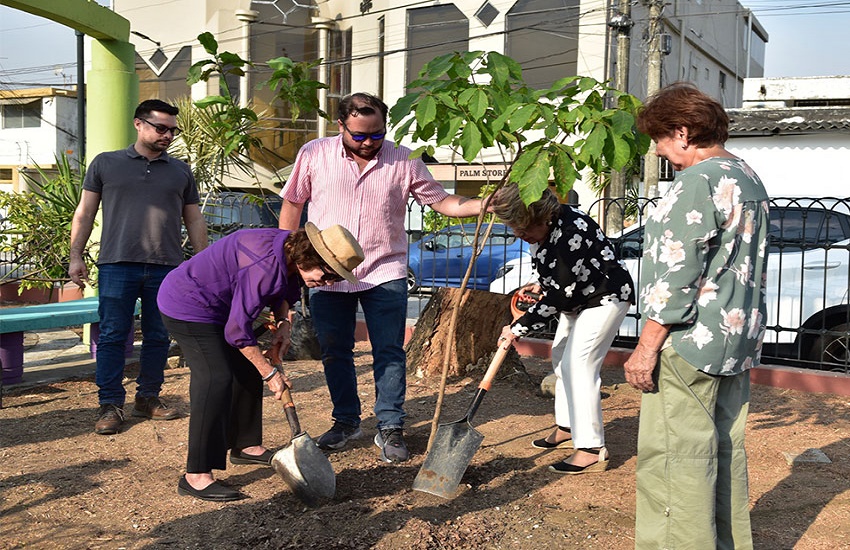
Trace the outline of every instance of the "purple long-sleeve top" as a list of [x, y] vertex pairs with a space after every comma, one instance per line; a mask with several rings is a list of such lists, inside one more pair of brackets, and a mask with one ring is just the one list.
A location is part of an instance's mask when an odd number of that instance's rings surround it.
[[160, 312], [177, 320], [223, 325], [225, 340], [238, 349], [258, 344], [251, 327], [266, 306], [270, 306], [274, 311], [286, 301], [290, 306], [300, 299], [300, 281], [297, 275], [287, 276], [284, 242], [291, 232], [274, 228], [240, 230], [219, 240], [179, 266], [167, 275], [160, 288], [157, 301]]

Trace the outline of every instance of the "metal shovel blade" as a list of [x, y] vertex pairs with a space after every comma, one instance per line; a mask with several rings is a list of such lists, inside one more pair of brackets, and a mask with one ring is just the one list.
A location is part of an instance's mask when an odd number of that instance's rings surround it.
[[272, 458], [272, 464], [276, 472], [281, 476], [297, 497], [309, 506], [315, 507], [324, 499], [332, 499], [335, 493], [335, 475], [331, 463], [305, 431], [292, 438], [289, 445], [277, 451]]
[[413, 483], [413, 490], [430, 493], [446, 499], [453, 498], [461, 479], [473, 457], [482, 443], [484, 436], [474, 429], [465, 417], [459, 421], [438, 426], [431, 448]]

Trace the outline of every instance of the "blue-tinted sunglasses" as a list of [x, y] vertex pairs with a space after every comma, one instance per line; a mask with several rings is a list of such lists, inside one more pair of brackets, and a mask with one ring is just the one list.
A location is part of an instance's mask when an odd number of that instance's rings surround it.
[[344, 128], [350, 135], [352, 139], [356, 142], [364, 142], [367, 138], [373, 141], [379, 141], [384, 139], [386, 135], [386, 131], [381, 133], [371, 134], [356, 134], [352, 133], [345, 123], [340, 120], [340, 122]]

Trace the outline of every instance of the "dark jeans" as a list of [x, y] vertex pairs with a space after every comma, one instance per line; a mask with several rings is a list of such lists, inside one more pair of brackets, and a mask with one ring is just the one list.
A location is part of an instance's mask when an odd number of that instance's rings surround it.
[[136, 395], [143, 397], [158, 396], [164, 379], [164, 372], [170, 340], [157, 306], [157, 294], [162, 281], [175, 266], [138, 263], [101, 264], [98, 269], [99, 321], [100, 337], [97, 345], [96, 366], [96, 380], [100, 404], [114, 404], [123, 408], [127, 394], [123, 385], [125, 361], [125, 344], [134, 325], [134, 312], [137, 299], [141, 299], [141, 318], [142, 342]]
[[406, 363], [403, 342], [406, 319], [407, 297], [406, 280], [400, 278], [361, 292], [349, 293], [312, 290], [310, 294], [310, 308], [322, 351], [322, 359], [326, 379], [333, 404], [332, 416], [336, 421], [355, 426], [360, 424], [361, 405], [357, 389], [357, 381], [353, 358], [357, 307], [359, 302], [364, 312], [372, 348], [374, 381], [376, 394], [374, 411], [380, 428], [402, 427], [406, 415], [403, 409], [406, 389]]
[[232, 448], [239, 449], [262, 444], [262, 401], [264, 385], [256, 368], [240, 351], [227, 343], [224, 337], [224, 327], [219, 325], [183, 321], [162, 315], [166, 326], [180, 346], [190, 372], [190, 410], [187, 473], [206, 473], [214, 469], [225, 470], [227, 450]]

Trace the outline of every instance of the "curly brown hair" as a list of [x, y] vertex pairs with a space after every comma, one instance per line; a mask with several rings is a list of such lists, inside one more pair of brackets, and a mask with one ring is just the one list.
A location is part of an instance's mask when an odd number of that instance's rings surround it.
[[687, 82], [676, 82], [661, 89], [650, 97], [639, 114], [637, 122], [638, 129], [656, 141], [660, 138], [672, 136], [678, 128], [684, 127], [688, 128], [688, 142], [698, 147], [707, 147], [724, 144], [728, 138], [729, 118], [722, 106], [716, 100], [697, 89], [694, 84]]
[[332, 271], [313, 246], [308, 237], [304, 229], [300, 228], [290, 234], [284, 243], [284, 251], [288, 258], [292, 259], [299, 268], [306, 271], [319, 267], [326, 267]]

